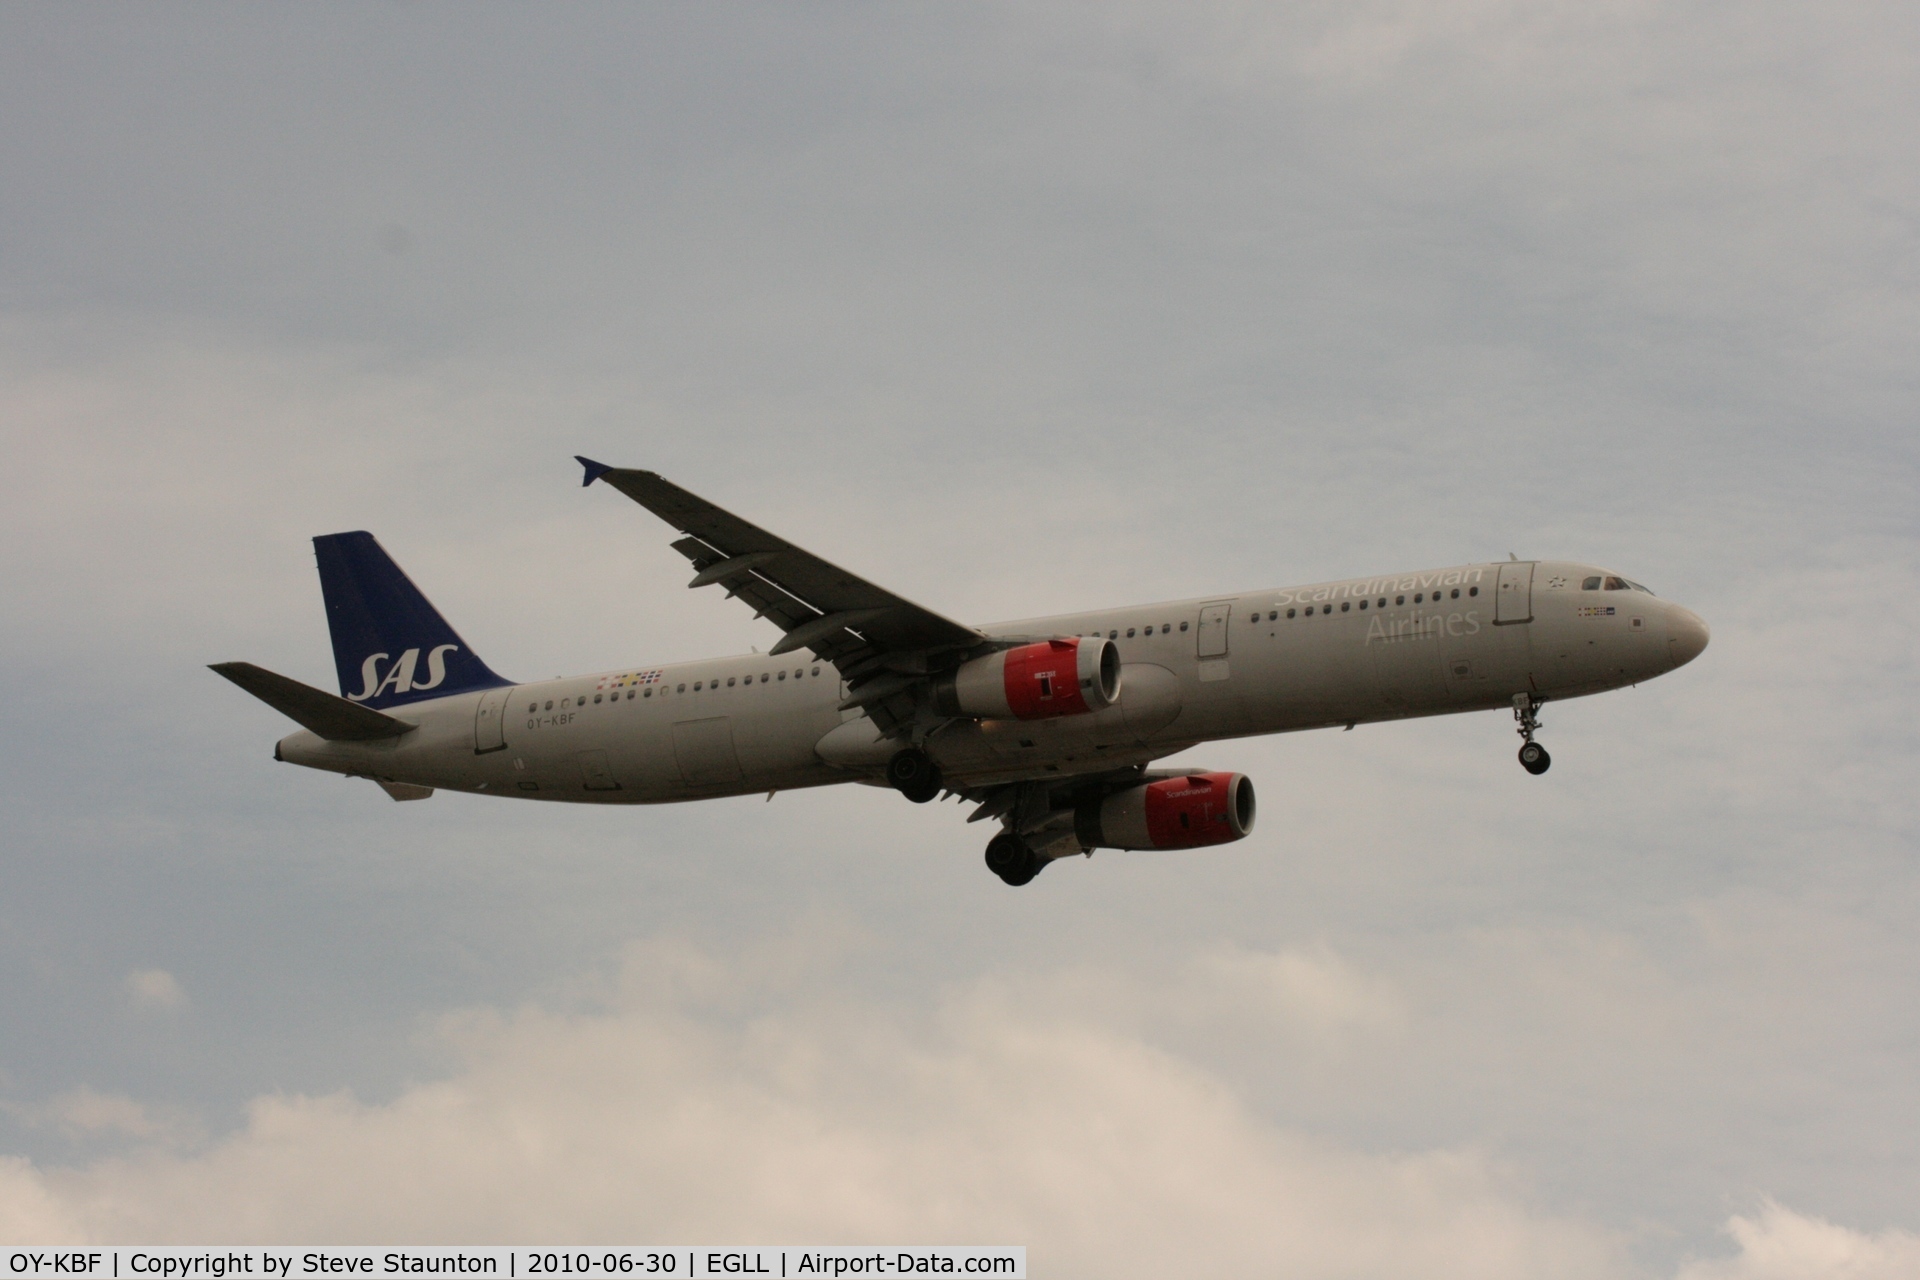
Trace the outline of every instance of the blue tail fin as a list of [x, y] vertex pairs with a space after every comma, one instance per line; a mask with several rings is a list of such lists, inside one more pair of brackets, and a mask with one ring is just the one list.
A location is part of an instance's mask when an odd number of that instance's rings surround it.
[[356, 531], [313, 538], [342, 696], [360, 705], [381, 709], [460, 692], [509, 684], [479, 659], [368, 532]]

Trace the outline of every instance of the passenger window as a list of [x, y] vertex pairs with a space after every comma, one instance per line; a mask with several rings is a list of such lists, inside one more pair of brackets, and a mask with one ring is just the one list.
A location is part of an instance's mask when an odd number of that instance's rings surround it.
[[779, 681], [784, 681], [787, 677], [787, 673], [783, 670], [777, 673]]
[[1361, 600], [1359, 606], [1360, 610], [1364, 611], [1368, 609], [1369, 605], [1369, 601]]
[[1474, 586], [1469, 589], [1469, 597], [1477, 597], [1478, 593], [1478, 587]]
[[812, 676], [817, 677], [820, 675], [820, 668], [816, 666], [811, 669]]
[[545, 709], [549, 711], [553, 709], [554, 705], [553, 701], [550, 699], [545, 702]]
[[1126, 638], [1134, 638], [1136, 634], [1136, 628], [1131, 627], [1126, 630]]
[[1600, 576], [1592, 576], [1584, 578], [1581, 588], [1584, 591], [1593, 591], [1601, 589], [1602, 579]]
[[1453, 588], [1450, 593], [1450, 597], [1454, 599], [1458, 599], [1460, 595], [1460, 592], [1458, 588]]
[[703, 681], [695, 681], [693, 687], [693, 691], [701, 691], [703, 685]]
[[1289, 608], [1286, 613], [1287, 618], [1292, 619], [1296, 617], [1296, 610], [1293, 608]]
[[1414, 597], [1414, 602], [1417, 604], [1422, 603], [1424, 599], [1424, 595], [1421, 593], [1417, 593]]
[[677, 685], [676, 693], [683, 693], [687, 691], [687, 685], [683, 682]]
[[653, 690], [649, 687], [643, 691], [642, 698], [651, 698]]
[[732, 677], [729, 677], [727, 683], [727, 687], [734, 687], [736, 684], [736, 678]]
[[1108, 636], [1108, 640], [1114, 640], [1120, 637], [1118, 629], [1110, 629]]
[[538, 711], [538, 702], [530, 704], [529, 709], [529, 715]]
[[1618, 577], [1609, 576], [1605, 580], [1604, 589], [1610, 591], [1628, 589], [1626, 582]]
[[1189, 629], [1189, 623], [1186, 621], [1182, 621], [1179, 625], [1180, 631], [1184, 632]]
[[635, 695], [635, 690], [629, 689], [626, 694], [626, 700], [633, 700]]
[[1387, 607], [1388, 601], [1384, 597], [1377, 600], [1378, 607], [1383, 608]]
[[594, 698], [594, 704], [600, 704], [603, 700], [603, 695], [597, 693]]
[[1268, 622], [1277, 621], [1279, 616], [1279, 615], [1277, 610], [1269, 611], [1268, 618]]

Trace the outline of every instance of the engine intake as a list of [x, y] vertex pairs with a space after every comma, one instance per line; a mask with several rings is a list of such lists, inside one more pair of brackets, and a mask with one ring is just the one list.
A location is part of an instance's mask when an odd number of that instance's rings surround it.
[[935, 705], [942, 714], [975, 716], [987, 719], [1033, 720], [1097, 712], [1119, 701], [1122, 666], [1117, 646], [1103, 637], [1069, 637], [1000, 651], [971, 661], [934, 680]]
[[1083, 847], [1126, 849], [1182, 849], [1229, 843], [1245, 837], [1253, 828], [1256, 806], [1252, 780], [1240, 773], [1213, 772], [1191, 774], [1144, 783], [1099, 799], [1083, 802], [1075, 811], [1075, 830]]

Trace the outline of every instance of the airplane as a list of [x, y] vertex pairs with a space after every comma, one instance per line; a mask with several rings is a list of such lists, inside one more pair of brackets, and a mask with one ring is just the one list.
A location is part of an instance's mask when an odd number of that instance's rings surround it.
[[1153, 767], [1155, 761], [1215, 740], [1473, 711], [1511, 709], [1521, 741], [1519, 763], [1534, 776], [1552, 763], [1537, 737], [1541, 705], [1636, 684], [1687, 664], [1706, 648], [1710, 630], [1699, 616], [1613, 571], [1577, 562], [1508, 560], [972, 626], [953, 621], [844, 570], [653, 473], [581, 459], [584, 487], [601, 482], [643, 506], [683, 535], [671, 545], [693, 565], [692, 588], [719, 587], [785, 633], [765, 652], [527, 683], [499, 677], [449, 625], [367, 531], [313, 539], [340, 687], [338, 696], [241, 661], [211, 667], [303, 727], [276, 743], [273, 759], [377, 782], [395, 800], [425, 799], [437, 790], [575, 803], [656, 804], [856, 782], [891, 788], [916, 804], [949, 794], [976, 805], [968, 821], [998, 821], [984, 860], [1007, 885], [1026, 885], [1053, 861], [1098, 850], [1187, 850], [1238, 841], [1254, 829], [1254, 783], [1240, 772]]

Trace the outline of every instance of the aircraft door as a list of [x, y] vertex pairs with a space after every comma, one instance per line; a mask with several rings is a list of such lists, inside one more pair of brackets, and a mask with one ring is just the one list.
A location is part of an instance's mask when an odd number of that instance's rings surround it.
[[504, 730], [507, 702], [515, 690], [511, 687], [486, 690], [477, 703], [474, 730], [474, 750], [477, 755], [505, 749]]
[[691, 786], [708, 786], [739, 782], [743, 776], [733, 737], [730, 718], [723, 716], [674, 723], [672, 736], [676, 760], [684, 782]]
[[1228, 653], [1228, 626], [1231, 610], [1231, 604], [1214, 604], [1203, 607], [1200, 613], [1197, 640], [1197, 656], [1202, 659], [1227, 657]]
[[1496, 612], [1494, 622], [1495, 626], [1532, 622], [1531, 591], [1535, 562], [1508, 562], [1500, 565], [1496, 595]]

